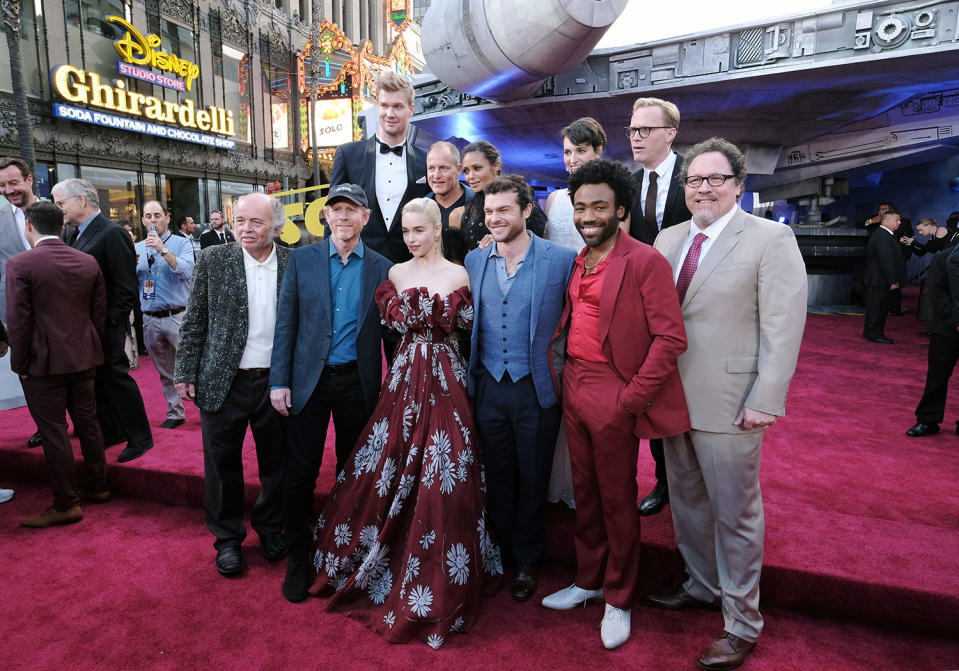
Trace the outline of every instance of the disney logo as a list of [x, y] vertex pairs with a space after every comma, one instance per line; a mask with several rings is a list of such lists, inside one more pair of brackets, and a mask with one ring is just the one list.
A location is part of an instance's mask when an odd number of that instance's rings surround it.
[[146, 65], [163, 71], [170, 72], [184, 79], [186, 91], [190, 91], [192, 87], [192, 81], [199, 76], [199, 65], [160, 50], [161, 36], [154, 34], [143, 35], [131, 24], [121, 17], [115, 16], [108, 16], [105, 20], [120, 25], [126, 31], [120, 39], [114, 41], [115, 49], [123, 61], [136, 65]]

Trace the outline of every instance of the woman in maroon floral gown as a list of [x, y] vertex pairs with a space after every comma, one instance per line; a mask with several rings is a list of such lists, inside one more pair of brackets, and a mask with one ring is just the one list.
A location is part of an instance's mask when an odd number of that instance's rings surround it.
[[332, 491], [317, 522], [314, 565], [318, 574], [311, 591], [322, 596], [332, 595], [327, 607], [361, 620], [389, 641], [404, 642], [417, 637], [437, 649], [450, 634], [467, 631], [474, 621], [484, 583], [503, 572], [499, 549], [488, 533], [485, 512], [485, 483], [466, 386], [466, 366], [457, 331], [470, 332], [473, 312], [466, 271], [442, 258], [439, 210], [433, 200], [416, 199], [402, 210], [404, 238], [415, 258], [390, 270], [390, 279], [378, 287], [375, 297], [385, 323], [402, 337], [373, 415]]

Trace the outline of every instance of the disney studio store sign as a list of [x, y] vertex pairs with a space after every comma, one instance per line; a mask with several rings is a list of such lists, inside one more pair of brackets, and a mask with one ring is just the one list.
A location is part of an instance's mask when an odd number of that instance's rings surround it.
[[[164, 100], [128, 89], [125, 79], [110, 79], [70, 65], [58, 65], [51, 70], [51, 85], [56, 94], [68, 103], [54, 103], [53, 112], [57, 117], [224, 149], [234, 149], [236, 145], [233, 112], [216, 106], [198, 109], [192, 99], [185, 99], [182, 103]], [[190, 92], [200, 72], [197, 64], [161, 51], [161, 37], [155, 34], [143, 35], [132, 25], [119, 16], [109, 16], [106, 20], [121, 26], [126, 32], [113, 44], [121, 60], [116, 63], [118, 74], [181, 92]]]

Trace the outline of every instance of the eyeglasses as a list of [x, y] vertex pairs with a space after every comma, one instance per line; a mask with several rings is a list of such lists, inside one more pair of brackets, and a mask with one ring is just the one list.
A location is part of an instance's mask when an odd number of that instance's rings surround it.
[[631, 139], [637, 136], [643, 139], [648, 138], [654, 129], [660, 129], [673, 128], [670, 126], [634, 127], [626, 126], [624, 129], [627, 139]]
[[729, 179], [735, 178], [735, 175], [713, 174], [706, 177], [698, 176], [688, 176], [685, 180], [685, 185], [690, 188], [699, 188], [705, 180], [711, 187], [720, 187]]
[[68, 196], [66, 199], [58, 201], [54, 201], [55, 205], [62, 210], [65, 203], [74, 198], [78, 198], [78, 196], [74, 195], [72, 196]]

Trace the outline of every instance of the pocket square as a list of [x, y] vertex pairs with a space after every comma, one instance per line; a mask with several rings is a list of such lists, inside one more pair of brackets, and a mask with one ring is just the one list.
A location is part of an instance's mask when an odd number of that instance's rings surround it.
[[424, 176], [418, 179], [417, 179], [415, 183], [418, 184], [426, 184], [426, 177]]

